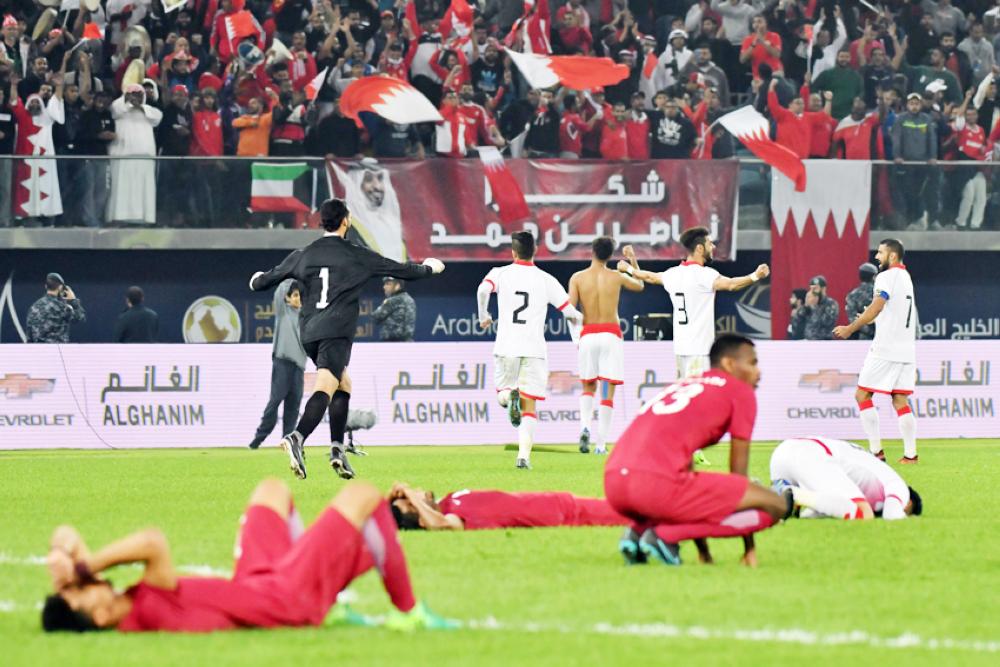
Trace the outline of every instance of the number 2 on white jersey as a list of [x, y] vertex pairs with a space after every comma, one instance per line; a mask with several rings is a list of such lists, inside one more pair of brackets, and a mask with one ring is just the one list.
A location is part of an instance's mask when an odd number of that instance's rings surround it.
[[690, 404], [691, 400], [703, 392], [705, 387], [701, 384], [674, 384], [668, 387], [655, 397], [642, 409], [641, 414], [651, 409], [655, 415], [668, 415], [677, 413], [683, 410]]
[[328, 299], [329, 283], [329, 267], [325, 267], [320, 270], [319, 275], [322, 281], [322, 287], [319, 300], [315, 306], [319, 309], [323, 309], [329, 305]]

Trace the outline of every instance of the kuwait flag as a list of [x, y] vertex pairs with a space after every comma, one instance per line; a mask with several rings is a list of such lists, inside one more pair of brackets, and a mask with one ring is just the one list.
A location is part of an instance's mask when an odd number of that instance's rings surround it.
[[604, 57], [572, 56], [549, 56], [519, 53], [510, 48], [504, 52], [511, 58], [531, 86], [536, 89], [549, 88], [559, 84], [575, 90], [590, 90], [595, 88], [614, 85], [629, 77], [630, 71], [626, 65], [614, 63], [610, 58]]
[[311, 181], [308, 177], [310, 170], [306, 163], [252, 163], [252, 184], [250, 208], [253, 212], [279, 212], [308, 213], [311, 209], [300, 199], [308, 196]]

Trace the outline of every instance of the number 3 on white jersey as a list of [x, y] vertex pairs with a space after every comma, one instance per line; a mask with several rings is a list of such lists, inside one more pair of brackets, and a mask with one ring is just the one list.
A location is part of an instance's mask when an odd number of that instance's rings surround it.
[[703, 384], [673, 384], [664, 390], [645, 405], [639, 413], [643, 414], [651, 409], [655, 415], [668, 415], [677, 413], [683, 410], [689, 405], [691, 400], [702, 393], [704, 389]]

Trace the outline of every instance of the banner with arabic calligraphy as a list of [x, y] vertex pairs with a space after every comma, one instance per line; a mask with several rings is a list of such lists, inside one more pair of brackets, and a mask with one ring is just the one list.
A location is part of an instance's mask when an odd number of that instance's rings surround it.
[[328, 161], [330, 191], [345, 198], [355, 218], [355, 230], [365, 243], [392, 259], [434, 257], [446, 260], [510, 260], [509, 234], [524, 228], [534, 232], [539, 241], [538, 259], [581, 260], [590, 259], [590, 242], [606, 234], [635, 247], [639, 259], [682, 259], [687, 253], [678, 241], [683, 230], [700, 225], [709, 226], [716, 240], [716, 259], [729, 261], [735, 257], [735, 225], [738, 189], [738, 164], [734, 161], [659, 160], [615, 163], [583, 160], [509, 160], [505, 161], [523, 190], [534, 219], [528, 223], [502, 226], [480, 160], [379, 161], [370, 158], [360, 161]]
[[[271, 346], [267, 345], [0, 345], [0, 449], [71, 448], [242, 447], [257, 425], [270, 389]], [[492, 342], [467, 343], [356, 343], [351, 359], [352, 406], [373, 409], [379, 418], [373, 429], [355, 434], [363, 445], [503, 445], [517, 439], [504, 410], [497, 404], [493, 381]], [[854, 390], [869, 343], [860, 341], [760, 341], [757, 348], [763, 375], [757, 392], [758, 414], [754, 430], [755, 440], [775, 440], [810, 433], [850, 439], [860, 436]], [[1000, 400], [992, 382], [992, 370], [1000, 367], [1000, 341], [917, 341], [917, 390], [910, 400], [923, 437], [1000, 437]], [[580, 383], [577, 373], [577, 349], [571, 342], [550, 343], [547, 400], [538, 407], [537, 443], [544, 444], [574, 443], [578, 435]], [[616, 394], [611, 440], [621, 432], [643, 404], [674, 380], [675, 364], [671, 342], [625, 342], [626, 381]], [[896, 419], [883, 419], [888, 437], [896, 437]], [[889, 399], [876, 397], [876, 408], [891, 415]], [[311, 367], [306, 373], [306, 395], [310, 394], [315, 375]], [[276, 430], [264, 444], [274, 446], [282, 435]]]

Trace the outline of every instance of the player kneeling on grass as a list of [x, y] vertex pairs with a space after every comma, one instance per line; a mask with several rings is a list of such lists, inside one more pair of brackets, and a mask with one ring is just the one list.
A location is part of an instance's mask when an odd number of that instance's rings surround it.
[[401, 483], [395, 483], [389, 495], [393, 515], [400, 529], [447, 530], [470, 530], [525, 527], [596, 526], [615, 526], [628, 525], [630, 520], [614, 511], [605, 499], [578, 497], [566, 492], [535, 492], [515, 493], [487, 490], [464, 490], [450, 493], [437, 502], [432, 492], [416, 489]]
[[[165, 536], [155, 528], [133, 533], [92, 553], [74, 528], [62, 525], [53, 532], [47, 562], [55, 593], [46, 599], [41, 616], [45, 631], [69, 630], [80, 631], [115, 628], [124, 632], [149, 631], [202, 632], [240, 628], [320, 625], [346, 585], [375, 565], [396, 609], [386, 624], [398, 629], [451, 627], [453, 623], [437, 617], [414, 598], [407, 566], [389, 506], [375, 486], [355, 481], [342, 489], [310, 528], [304, 532], [287, 486], [277, 480], [265, 480], [256, 487], [241, 521], [235, 549], [234, 573], [231, 578], [177, 576]], [[145, 565], [141, 581], [121, 593], [99, 575], [112, 566], [137, 562]]]
[[[680, 565], [678, 544], [681, 540], [743, 536], [746, 550], [742, 561], [751, 567], [757, 564], [752, 534], [775, 524], [792, 513], [792, 494], [781, 495], [747, 479], [750, 439], [756, 415], [755, 389], [761, 377], [752, 340], [727, 333], [716, 340], [710, 350], [711, 370], [699, 376], [687, 378], [668, 386], [645, 405], [619, 439], [606, 464], [604, 486], [607, 499], [615, 510], [631, 518], [633, 522], [618, 546], [628, 563], [640, 563], [652, 558], [671, 565]], [[692, 452], [716, 444], [728, 432], [731, 437], [729, 474], [692, 471]], [[711, 561], [703, 541], [699, 545], [702, 561]]]
[[784, 440], [773, 452], [770, 461], [770, 474], [776, 491], [791, 488], [796, 504], [804, 508], [799, 515], [803, 518], [828, 517], [848, 519], [869, 519], [878, 515], [887, 520], [903, 519], [910, 515], [920, 515], [922, 511], [922, 499], [890, 466], [854, 443], [830, 438], [809, 437]]

